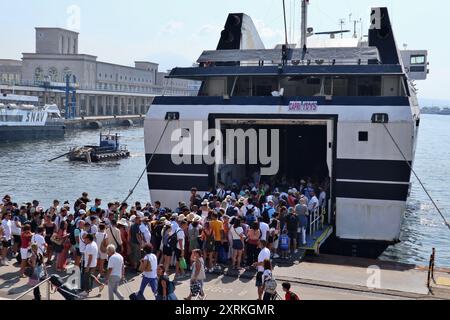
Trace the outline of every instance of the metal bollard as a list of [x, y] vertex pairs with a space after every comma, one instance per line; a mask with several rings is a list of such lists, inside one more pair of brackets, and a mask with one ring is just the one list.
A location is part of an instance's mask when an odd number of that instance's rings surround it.
[[435, 259], [435, 248], [433, 248], [432, 251], [432, 258], [431, 273], [431, 278], [434, 282], [435, 281], [434, 277], [434, 273]]
[[429, 266], [427, 280], [427, 286], [430, 290], [431, 286], [431, 280], [432, 278], [434, 282], [434, 272], [435, 254], [435, 248], [432, 249], [432, 253], [430, 256]]

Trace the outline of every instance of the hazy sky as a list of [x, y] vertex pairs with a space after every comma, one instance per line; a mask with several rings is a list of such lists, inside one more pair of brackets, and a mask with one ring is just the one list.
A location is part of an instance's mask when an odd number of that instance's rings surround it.
[[[244, 12], [252, 17], [267, 48], [283, 41], [283, 23], [282, 0], [168, 0], [164, 1], [138, 0], [34, 0], [0, 0], [0, 58], [21, 59], [21, 52], [34, 52], [35, 40], [34, 27], [62, 27], [80, 31], [79, 48], [80, 53], [97, 55], [99, 60], [128, 65], [132, 65], [134, 60], [149, 60], [160, 63], [160, 69], [167, 69], [176, 66], [187, 66], [193, 63], [204, 49], [215, 49], [228, 12]], [[450, 100], [450, 92], [448, 85], [450, 74], [450, 46], [448, 41], [442, 37], [444, 30], [450, 30], [450, 2], [443, 0], [311, 0], [309, 19], [308, 25], [319, 31], [340, 30], [339, 19], [345, 19], [344, 29], [353, 29], [353, 24], [349, 21], [362, 18], [365, 35], [369, 24], [370, 8], [374, 6], [387, 6], [390, 11], [397, 42], [400, 47], [406, 43], [410, 49], [428, 49], [431, 73], [427, 81], [418, 81], [419, 93], [421, 98]], [[288, 30], [292, 38], [298, 41], [299, 35], [299, 0], [285, 0], [288, 13]], [[448, 84], [444, 90], [441, 83]]]

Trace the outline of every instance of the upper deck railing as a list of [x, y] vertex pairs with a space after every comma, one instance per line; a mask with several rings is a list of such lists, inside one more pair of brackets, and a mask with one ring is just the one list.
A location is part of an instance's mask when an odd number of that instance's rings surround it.
[[226, 50], [204, 51], [197, 61], [200, 66], [205, 66], [229, 64], [235, 63], [244, 66], [263, 66], [285, 65], [289, 66], [310, 65], [351, 65], [374, 64], [380, 64], [380, 58], [377, 49], [372, 47], [357, 47], [353, 48], [312, 48], [305, 51], [300, 49], [289, 49], [285, 51], [275, 49], [253, 50]]

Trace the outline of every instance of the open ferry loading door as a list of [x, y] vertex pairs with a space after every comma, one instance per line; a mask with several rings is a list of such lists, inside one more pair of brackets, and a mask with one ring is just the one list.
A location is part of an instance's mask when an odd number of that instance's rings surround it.
[[[282, 115], [277, 115], [277, 119], [273, 119], [273, 115], [247, 115], [231, 115], [210, 115], [210, 127], [220, 130], [223, 141], [222, 158], [223, 162], [210, 166], [209, 177], [210, 184], [215, 185], [220, 182], [230, 186], [233, 182], [244, 185], [249, 181], [256, 181], [286, 188], [292, 187], [299, 188], [301, 180], [310, 177], [317, 183], [329, 185], [327, 204], [327, 209], [322, 212], [317, 211], [309, 220], [309, 227], [307, 231], [307, 243], [302, 249], [318, 253], [320, 247], [332, 233], [334, 229], [334, 171], [333, 164], [336, 157], [335, 146], [335, 132], [337, 117], [332, 116]], [[265, 170], [270, 175], [264, 175]], [[244, 155], [240, 154], [244, 150]]]

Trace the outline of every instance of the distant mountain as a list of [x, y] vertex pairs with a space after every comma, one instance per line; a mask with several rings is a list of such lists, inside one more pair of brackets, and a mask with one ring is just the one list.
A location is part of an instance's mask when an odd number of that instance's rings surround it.
[[450, 100], [435, 99], [423, 98], [424, 99], [419, 99], [419, 104], [421, 108], [426, 107], [438, 107], [442, 108], [446, 107], [450, 107]]

